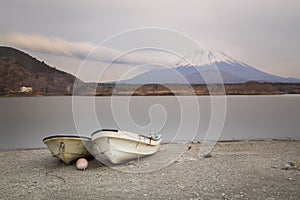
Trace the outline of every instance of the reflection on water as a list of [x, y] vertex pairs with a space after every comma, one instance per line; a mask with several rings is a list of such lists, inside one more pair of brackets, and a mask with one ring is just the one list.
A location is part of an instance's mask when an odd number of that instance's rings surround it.
[[[116, 128], [140, 133], [147, 134], [151, 131], [158, 132], [163, 135], [163, 142], [178, 142], [196, 140], [203, 140], [207, 132], [210, 121], [214, 117], [211, 115], [212, 107], [211, 100], [209, 96], [203, 97], [176, 97], [181, 99], [179, 100], [174, 97], [131, 97], [130, 99], [123, 97], [114, 97], [113, 101], [110, 97], [78, 97], [74, 104], [74, 110], [72, 110], [72, 97], [38, 97], [0, 98], [0, 120], [1, 124], [0, 129], [1, 138], [0, 143], [0, 149], [30, 148], [45, 147], [42, 141], [43, 137], [54, 134], [72, 134], [89, 135], [96, 130], [102, 128]], [[265, 139], [300, 139], [300, 95], [284, 95], [282, 96], [227, 96], [226, 103], [226, 114], [225, 123], [219, 140]], [[193, 102], [196, 98], [197, 102]], [[129, 119], [127, 115], [129, 112]], [[75, 126], [74, 117], [76, 122]]]

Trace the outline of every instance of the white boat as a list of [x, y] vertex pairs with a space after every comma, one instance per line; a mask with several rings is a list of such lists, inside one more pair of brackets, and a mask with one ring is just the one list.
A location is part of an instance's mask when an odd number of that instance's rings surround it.
[[53, 157], [57, 157], [62, 160], [65, 164], [70, 164], [80, 158], [88, 158], [92, 156], [89, 152], [92, 146], [90, 137], [81, 136], [65, 135], [52, 135], [54, 136], [50, 136], [43, 139], [44, 144], [46, 144], [50, 151]]
[[123, 131], [107, 129], [103, 129], [95, 132], [92, 135], [92, 141], [94, 146], [92, 155], [98, 159], [103, 155], [113, 164], [121, 163], [138, 158], [156, 153], [158, 151], [161, 140], [161, 135], [155, 135], [145, 136], [133, 133]]

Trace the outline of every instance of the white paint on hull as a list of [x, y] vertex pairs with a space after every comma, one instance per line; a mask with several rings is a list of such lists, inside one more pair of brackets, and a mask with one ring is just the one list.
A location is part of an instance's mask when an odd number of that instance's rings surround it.
[[161, 141], [160, 136], [158, 140], [152, 138], [156, 136], [149, 137], [127, 132], [123, 131], [117, 131], [119, 132], [111, 131], [101, 131], [95, 132], [92, 136], [92, 140], [94, 144], [94, 150], [93, 155], [97, 158], [101, 156], [100, 154], [104, 154], [108, 158], [110, 162], [115, 164], [124, 162], [142, 157], [156, 153], [158, 151], [160, 142]]

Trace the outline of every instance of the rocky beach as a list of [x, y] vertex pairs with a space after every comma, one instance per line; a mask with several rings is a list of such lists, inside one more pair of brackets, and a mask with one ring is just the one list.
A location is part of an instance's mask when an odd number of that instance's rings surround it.
[[[199, 157], [200, 143], [188, 145], [178, 144], [172, 144], [174, 149], [181, 149], [182, 153], [172, 161], [166, 161], [177, 151], [165, 149], [166, 144], [162, 145], [159, 152], [152, 156], [141, 159], [140, 162], [133, 161], [118, 167], [108, 167], [103, 165], [96, 160], [89, 161], [89, 167], [84, 171], [77, 170], [74, 165], [67, 165], [51, 156], [48, 149], [10, 150], [0, 152], [1, 166], [1, 176], [0, 187], [1, 199], [61, 199], [65, 198], [72, 199], [300, 199], [300, 170], [295, 166], [290, 166], [289, 161], [300, 161], [300, 141], [291, 141], [252, 141], [218, 142], [210, 154], [205, 158]], [[147, 173], [133, 173], [135, 168], [147, 167], [155, 169], [152, 165], [158, 157], [167, 162], [160, 169], [144, 171]], [[126, 172], [126, 169], [134, 169], [130, 172]]]

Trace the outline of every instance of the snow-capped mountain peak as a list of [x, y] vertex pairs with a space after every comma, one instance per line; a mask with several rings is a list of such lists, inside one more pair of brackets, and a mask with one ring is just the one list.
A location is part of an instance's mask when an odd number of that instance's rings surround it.
[[[199, 84], [222, 83], [241, 83], [249, 81], [268, 82], [291, 83], [295, 82], [300, 82], [300, 80], [291, 78], [286, 78], [270, 74], [257, 69], [233, 58], [221, 51], [214, 52], [201, 50], [187, 56], [182, 57], [176, 64], [174, 68], [154, 69], [136, 76], [128, 80], [124, 80], [123, 83], [134, 84], [163, 83]], [[219, 78], [220, 74], [222, 78]]]
[[221, 51], [217, 51], [213, 52], [214, 51], [208, 51], [200, 50], [190, 55], [186, 56], [181, 58], [179, 62], [175, 65], [178, 67], [192, 66], [199, 67], [207, 65], [211, 65], [216, 63], [220, 63], [222, 62], [234, 64], [235, 63], [240, 63], [240, 64], [242, 63], [238, 61], [231, 57], [225, 53]]
[[214, 52], [214, 53], [210, 51], [209, 50], [208, 57], [209, 58], [211, 62], [215, 63], [216, 62], [229, 62], [233, 63], [236, 62], [233, 58], [221, 51]]

